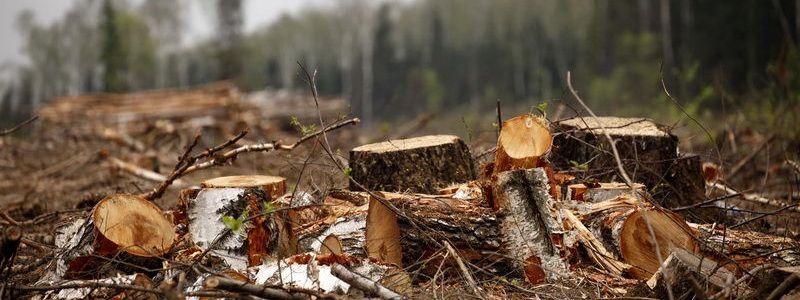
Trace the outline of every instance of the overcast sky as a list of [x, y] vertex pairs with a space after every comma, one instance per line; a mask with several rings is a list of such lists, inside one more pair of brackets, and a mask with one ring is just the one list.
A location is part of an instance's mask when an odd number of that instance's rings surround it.
[[[24, 56], [20, 51], [22, 44], [22, 38], [17, 31], [15, 24], [16, 17], [20, 11], [27, 9], [32, 10], [38, 23], [49, 24], [60, 19], [65, 12], [69, 9], [75, 0], [0, 0], [0, 66], [5, 62], [24, 62]], [[320, 0], [244, 0], [245, 6], [245, 31], [251, 31], [272, 21], [284, 13], [295, 13], [305, 6], [310, 5], [323, 5], [324, 1]], [[183, 2], [191, 5], [187, 18], [188, 35], [187, 39], [190, 43], [211, 34], [214, 22], [208, 10], [213, 9], [213, 5], [208, 5], [212, 0], [204, 0], [207, 5], [199, 5], [204, 1], [189, 0]], [[133, 0], [134, 3], [140, 2]]]

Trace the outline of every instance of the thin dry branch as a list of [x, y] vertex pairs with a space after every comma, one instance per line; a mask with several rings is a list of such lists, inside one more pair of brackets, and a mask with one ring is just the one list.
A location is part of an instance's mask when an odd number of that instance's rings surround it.
[[35, 115], [30, 118], [18, 124], [11, 128], [0, 131], [0, 136], [3, 136], [11, 134], [19, 130], [26, 125], [38, 119], [40, 117], [37, 115]]

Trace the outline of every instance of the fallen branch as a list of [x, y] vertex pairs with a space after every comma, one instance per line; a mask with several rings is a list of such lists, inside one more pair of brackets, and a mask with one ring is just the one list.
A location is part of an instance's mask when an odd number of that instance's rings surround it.
[[731, 168], [731, 171], [727, 175], [727, 179], [733, 178], [745, 165], [752, 160], [776, 137], [775, 134], [771, 134], [768, 138], [763, 141], [759, 146], [744, 158], [738, 162], [735, 166]]
[[370, 294], [376, 295], [383, 299], [405, 299], [407, 298], [377, 283], [349, 270], [340, 264], [336, 264], [331, 267], [332, 274], [352, 286]]
[[[786, 204], [776, 200], [769, 199], [753, 194], [742, 194], [720, 183], [708, 183], [707, 186], [724, 192], [730, 195], [740, 195], [743, 199], [748, 201], [767, 205], [784, 209], [789, 209]], [[800, 207], [795, 206], [791, 207], [791, 211], [800, 212]]]
[[152, 201], [161, 197], [168, 187], [181, 176], [185, 174], [186, 169], [194, 163], [198, 159], [195, 157], [188, 157], [192, 150], [197, 144], [201, 135], [198, 133], [191, 144], [187, 146], [183, 154], [179, 157], [178, 162], [174, 167], [170, 175], [155, 189], [151, 192], [143, 195], [144, 198]]
[[234, 159], [241, 153], [254, 152], [266, 152], [278, 150], [290, 151], [307, 141], [326, 132], [334, 130], [352, 124], [356, 124], [361, 121], [357, 118], [352, 118], [335, 123], [308, 135], [302, 137], [293, 144], [285, 145], [276, 142], [256, 144], [246, 145], [240, 147], [226, 152], [220, 156], [205, 162], [188, 167], [183, 173], [183, 175], [199, 170], [211, 167], [215, 165], [221, 165]]
[[40, 117], [37, 115], [35, 115], [30, 118], [18, 124], [11, 128], [0, 131], [0, 136], [3, 136], [8, 135], [15, 132], [19, 130], [24, 126], [34, 121]]
[[251, 284], [245, 282], [217, 276], [207, 278], [204, 284], [206, 288], [218, 289], [230, 292], [246, 294], [268, 299], [292, 300], [299, 299], [306, 299], [307, 297], [299, 295], [295, 295], [281, 289]]
[[[136, 165], [122, 160], [115, 157], [108, 156], [106, 159], [112, 166], [118, 169], [140, 178], [152, 181], [161, 182], [166, 181], [167, 177], [159, 173], [154, 172], [140, 167]], [[173, 180], [173, 184], [180, 185], [184, 185], [184, 182], [179, 179]]]
[[482, 295], [483, 291], [478, 287], [475, 280], [469, 271], [461, 258], [448, 241], [444, 241], [444, 244], [447, 250], [454, 259], [459, 267], [467, 282], [470, 287], [476, 295]]

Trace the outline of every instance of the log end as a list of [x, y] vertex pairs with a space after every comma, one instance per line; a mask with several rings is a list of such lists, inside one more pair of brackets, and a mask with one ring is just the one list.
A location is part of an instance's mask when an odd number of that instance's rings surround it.
[[173, 225], [156, 205], [149, 201], [137, 196], [126, 194], [114, 194], [103, 199], [96, 205], [92, 215], [93, 223], [96, 230], [102, 237], [99, 251], [112, 253], [120, 250], [136, 256], [145, 257], [154, 257], [161, 256], [169, 251], [175, 239], [175, 233]]
[[619, 237], [621, 254], [623, 261], [635, 267], [631, 269], [632, 276], [637, 279], [648, 279], [656, 272], [661, 264], [670, 254], [672, 250], [677, 248], [684, 249], [690, 252], [694, 252], [696, 247], [693, 231], [688, 226], [679, 216], [671, 212], [657, 209], [645, 209], [632, 212], [625, 221], [622, 226]]

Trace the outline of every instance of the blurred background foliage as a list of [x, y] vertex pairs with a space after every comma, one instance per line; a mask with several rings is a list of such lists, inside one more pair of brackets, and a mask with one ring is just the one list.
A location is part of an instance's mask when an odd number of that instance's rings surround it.
[[548, 102], [551, 113], [562, 103], [575, 107], [565, 88], [566, 71], [572, 71], [574, 83], [584, 99], [601, 115], [646, 116], [669, 123], [686, 119], [680, 109], [666, 97], [661, 85], [662, 76], [670, 92], [688, 113], [711, 125], [719, 125], [721, 120], [750, 123], [771, 130], [783, 130], [795, 136], [800, 112], [800, 56], [797, 47], [800, 36], [800, 0], [737, 0], [733, 1], [693, 0], [472, 0], [426, 0], [398, 1], [338, 0], [286, 16], [249, 33], [242, 30], [242, 0], [200, 0], [214, 12], [215, 36], [187, 46], [182, 41], [186, 26], [182, 12], [190, 2], [183, 0], [78, 0], [59, 22], [47, 26], [38, 24], [30, 11], [18, 15], [17, 28], [26, 37], [25, 52], [30, 62], [13, 70], [12, 79], [0, 83], [0, 114], [9, 122], [25, 116], [53, 96], [105, 91], [118, 92], [157, 88], [186, 87], [218, 80], [232, 80], [245, 91], [306, 88], [296, 71], [298, 61], [318, 70], [318, 87], [322, 94], [350, 98], [354, 114], [364, 119], [366, 126], [405, 121], [424, 113], [437, 113], [466, 123], [493, 119], [495, 102], [500, 99], [508, 111], [529, 111], [540, 102]]

